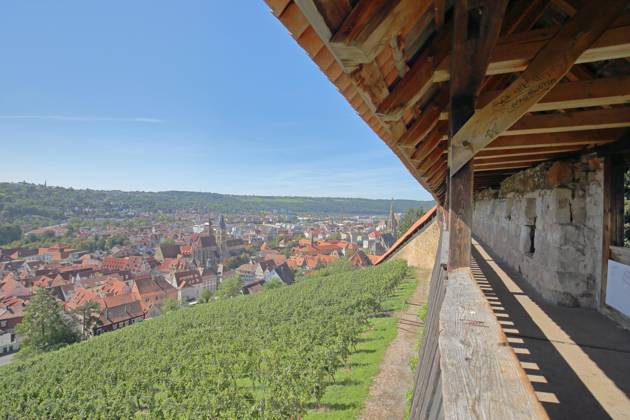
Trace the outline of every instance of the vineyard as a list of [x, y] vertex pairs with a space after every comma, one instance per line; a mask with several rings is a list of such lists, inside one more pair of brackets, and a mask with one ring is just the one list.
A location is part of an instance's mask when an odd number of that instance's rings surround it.
[[220, 301], [170, 313], [152, 320], [97, 337], [46, 355], [0, 368], [1, 418], [48, 418], [71, 417], [129, 418], [133, 417], [160, 418], [298, 418], [320, 400], [327, 386], [335, 382], [335, 374], [358, 343], [359, 335], [366, 327], [370, 315], [379, 312], [383, 303], [408, 272], [403, 262], [392, 262], [374, 268], [314, 276], [290, 286], [255, 295]]

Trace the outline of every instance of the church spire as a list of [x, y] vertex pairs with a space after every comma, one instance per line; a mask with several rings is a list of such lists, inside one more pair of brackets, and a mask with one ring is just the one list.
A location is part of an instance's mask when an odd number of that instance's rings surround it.
[[394, 237], [395, 238], [397, 238], [398, 234], [397, 230], [398, 226], [398, 223], [395, 216], [393, 204], [394, 204], [394, 201], [393, 196], [390, 202], [390, 207], [388, 220], [387, 224], [390, 232]]

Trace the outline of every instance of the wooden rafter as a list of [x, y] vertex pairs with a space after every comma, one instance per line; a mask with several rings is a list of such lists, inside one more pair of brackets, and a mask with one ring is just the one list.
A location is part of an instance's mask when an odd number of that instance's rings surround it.
[[[437, 37], [427, 46], [424, 54], [414, 63], [401, 81], [395, 87], [387, 98], [379, 105], [377, 112], [389, 119], [398, 119], [407, 109], [415, 104], [431, 87], [434, 83], [443, 82], [450, 80], [449, 62], [450, 63], [448, 40], [450, 33], [443, 31], [442, 37]], [[519, 72], [524, 70], [530, 62], [559, 30], [556, 26], [507, 36], [497, 42], [497, 46], [491, 57], [486, 74], [490, 75]], [[590, 48], [586, 48], [573, 62], [589, 62], [630, 56], [630, 17], [622, 15]]]
[[613, 142], [622, 134], [623, 129], [608, 129], [604, 130], [593, 130], [578, 132], [566, 132], [525, 135], [503, 136], [496, 139], [486, 146], [483, 150], [515, 149], [564, 146], [590, 145], [603, 144]]
[[576, 131], [599, 129], [626, 127], [630, 126], [630, 109], [626, 107], [619, 108], [597, 109], [550, 114], [542, 114], [528, 115], [524, 116], [506, 131], [504, 135], [512, 135], [546, 133]]
[[602, 34], [608, 26], [623, 9], [628, 2], [621, 0], [601, 0], [597, 2], [589, 2], [572, 17], [539, 52], [522, 75], [494, 100], [476, 113], [453, 138], [451, 152], [449, 156], [451, 170], [457, 172], [480, 150], [491, 142], [512, 125], [560, 81], [576, 61]]
[[[551, 110], [602, 106], [618, 104], [622, 104], [630, 102], [630, 76], [621, 76], [608, 78], [582, 81], [559, 83], [554, 87], [537, 103], [532, 106], [528, 111], [532, 112], [547, 111]], [[478, 107], [483, 107], [487, 105], [501, 94], [500, 90], [481, 93], [478, 102]]]
[[[447, 11], [461, 2], [452, 0], [413, 1], [409, 0], [266, 0], [274, 13], [370, 127], [383, 139], [417, 180], [438, 199], [446, 199], [448, 172], [446, 162], [448, 154], [448, 98], [454, 14]], [[625, 76], [619, 61], [612, 60], [607, 66], [577, 64], [572, 66], [563, 81], [555, 86], [508, 129], [476, 155], [475, 160], [485, 170], [475, 173], [475, 189], [483, 179], [487, 185], [521, 169], [516, 167], [502, 168], [494, 165], [517, 165], [523, 160], [543, 159], [580, 152], [613, 142], [624, 127], [629, 127], [630, 76]], [[499, 97], [506, 86], [516, 78], [516, 73], [523, 71], [558, 33], [562, 19], [558, 3], [564, 3], [579, 10], [584, 0], [509, 0], [509, 9], [502, 24], [500, 37], [490, 55], [482, 90], [475, 104], [475, 109], [480, 110]], [[630, 15], [626, 10], [608, 24], [602, 34], [577, 58], [576, 63], [606, 60], [630, 56]], [[463, 0], [473, 9], [484, 5], [487, 0]], [[598, 16], [593, 13], [588, 23]]]
[[343, 23], [330, 40], [331, 47], [336, 50], [345, 68], [351, 69], [360, 64], [372, 61], [383, 46], [390, 42], [392, 35], [398, 34], [402, 29], [411, 25], [429, 10], [430, 2], [419, 2], [415, 0], [360, 0], [345, 19]]

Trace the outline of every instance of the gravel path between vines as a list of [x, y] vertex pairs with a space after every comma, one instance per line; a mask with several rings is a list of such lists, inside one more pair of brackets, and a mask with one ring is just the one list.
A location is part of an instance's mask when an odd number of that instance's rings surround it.
[[417, 280], [417, 287], [406, 308], [394, 314], [399, 319], [397, 335], [386, 351], [378, 373], [375, 377], [370, 387], [369, 394], [359, 418], [367, 420], [382, 419], [404, 419], [406, 407], [406, 394], [411, 388], [414, 378], [409, 363], [416, 350], [415, 348], [422, 325], [418, 313], [420, 308], [427, 300], [430, 271], [414, 269]]

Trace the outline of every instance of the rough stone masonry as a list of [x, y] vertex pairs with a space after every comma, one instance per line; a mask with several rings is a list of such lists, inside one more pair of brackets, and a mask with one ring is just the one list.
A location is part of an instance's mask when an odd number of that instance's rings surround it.
[[521, 273], [523, 277], [546, 301], [563, 306], [596, 307], [599, 297], [601, 278], [603, 207], [603, 159], [592, 156], [585, 156], [578, 160], [546, 162], [536, 167], [516, 174], [502, 182], [499, 189], [487, 189], [476, 194], [473, 221], [473, 233], [480, 240], [489, 246], [501, 261]]

